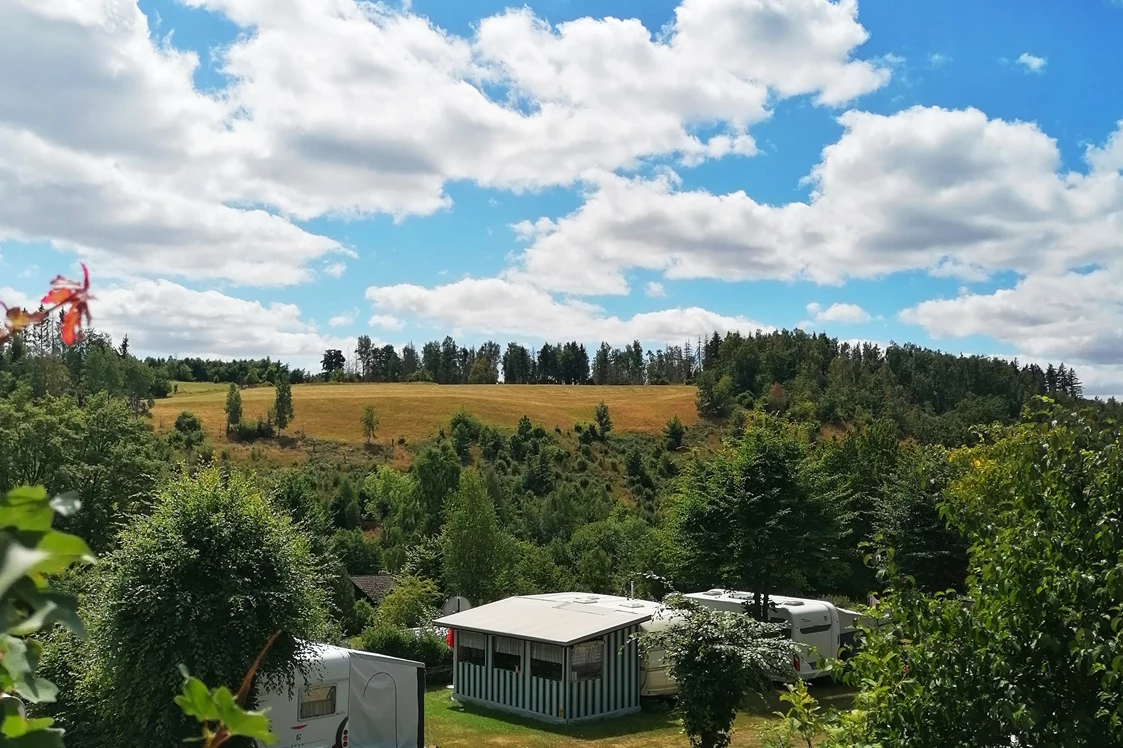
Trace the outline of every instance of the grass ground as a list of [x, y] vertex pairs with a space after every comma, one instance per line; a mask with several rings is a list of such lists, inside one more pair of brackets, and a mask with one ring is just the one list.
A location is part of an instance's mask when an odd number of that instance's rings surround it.
[[[631, 386], [442, 385], [418, 384], [313, 384], [293, 386], [295, 420], [286, 433], [348, 443], [364, 441], [359, 418], [366, 404], [373, 404], [379, 416], [377, 439], [382, 442], [403, 436], [410, 442], [433, 437], [458, 409], [467, 409], [487, 424], [514, 429], [523, 414], [551, 429], [556, 425], [568, 430], [577, 422], [592, 422], [596, 404], [602, 400], [607, 404], [617, 431], [655, 432], [661, 430], [668, 419], [676, 414], [688, 426], [696, 422], [695, 389], [689, 386]], [[156, 402], [152, 415], [157, 428], [170, 429], [180, 411], [189, 410], [199, 417], [208, 431], [217, 436], [223, 433], [225, 421], [224, 409], [227, 386], [204, 383], [179, 383], [177, 395]], [[253, 419], [265, 415], [275, 396], [272, 387], [242, 390], [244, 418]]]
[[[681, 725], [671, 711], [643, 712], [623, 718], [570, 727], [552, 726], [511, 715], [460, 706], [450, 699], [451, 692], [446, 687], [433, 687], [426, 695], [426, 744], [440, 748], [596, 748], [686, 748], [688, 742], [681, 730]], [[761, 732], [776, 720], [772, 713], [781, 707], [777, 700], [760, 704], [749, 713], [739, 714], [732, 742], [733, 748], [758, 748], [761, 744]], [[825, 707], [847, 708], [851, 696], [846, 689], [833, 684], [813, 685], [813, 693]]]
[[[626, 717], [578, 726], [552, 726], [510, 715], [460, 706], [451, 700], [449, 690], [442, 687], [428, 691], [426, 702], [426, 743], [439, 748], [577, 748], [679, 748], [689, 745], [678, 721], [670, 711], [644, 712]], [[743, 714], [738, 721], [733, 746], [744, 748], [759, 746], [758, 733], [770, 720], [762, 716]]]

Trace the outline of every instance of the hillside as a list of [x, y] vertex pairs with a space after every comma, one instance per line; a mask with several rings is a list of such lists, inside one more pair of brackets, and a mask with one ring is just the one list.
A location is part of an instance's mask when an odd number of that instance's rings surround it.
[[[596, 404], [603, 400], [609, 407], [617, 431], [654, 432], [662, 430], [667, 420], [676, 415], [688, 426], [697, 421], [693, 386], [436, 385], [423, 383], [403, 384], [363, 384], [310, 384], [293, 386], [295, 420], [286, 433], [301, 433], [311, 438], [356, 443], [364, 441], [359, 421], [364, 405], [373, 404], [379, 414], [378, 438], [383, 441], [404, 436], [409, 442], [435, 436], [457, 410], [466, 409], [488, 425], [513, 429], [524, 414], [547, 427], [571, 428], [576, 422], [591, 422]], [[155, 401], [152, 420], [158, 429], [170, 429], [177, 415], [186, 409], [200, 418], [209, 433], [222, 435], [225, 421], [224, 409], [227, 385], [183, 383], [175, 396]], [[273, 387], [243, 389], [244, 419], [252, 419], [265, 415], [274, 398]]]

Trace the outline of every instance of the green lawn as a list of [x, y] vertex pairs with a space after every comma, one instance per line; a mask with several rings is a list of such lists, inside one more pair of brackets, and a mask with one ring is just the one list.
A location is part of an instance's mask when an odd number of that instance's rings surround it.
[[[426, 701], [426, 744], [440, 748], [473, 748], [477, 746], [501, 746], [505, 748], [564, 748], [581, 746], [585, 748], [685, 748], [689, 744], [676, 717], [669, 711], [642, 712], [635, 715], [578, 726], [552, 726], [496, 711], [485, 711], [458, 705], [451, 700], [451, 691], [444, 686], [428, 690]], [[733, 745], [742, 748], [760, 746], [758, 736], [761, 729], [769, 723], [769, 718], [758, 714], [743, 714], [739, 717]]]

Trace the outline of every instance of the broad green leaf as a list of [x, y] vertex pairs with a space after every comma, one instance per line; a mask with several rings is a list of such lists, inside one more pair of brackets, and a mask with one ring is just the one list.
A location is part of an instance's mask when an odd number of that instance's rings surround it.
[[52, 682], [34, 675], [16, 683], [16, 690], [18, 694], [27, 700], [34, 703], [51, 703], [57, 700], [58, 689]]
[[15, 714], [7, 714], [0, 725], [0, 734], [7, 738], [14, 738], [23, 736], [29, 733], [47, 729], [55, 722], [50, 718], [29, 719], [17, 713]]
[[81, 538], [64, 533], [53, 531], [45, 534], [37, 544], [36, 549], [47, 554], [46, 558], [34, 567], [34, 573], [50, 574], [62, 572], [76, 562], [93, 563], [95, 559], [87, 544]]
[[28, 649], [26, 643], [21, 639], [5, 635], [0, 641], [0, 652], [2, 656], [0, 664], [7, 672], [12, 681], [17, 684], [32, 673], [32, 666], [28, 656]]
[[242, 709], [236, 704], [230, 691], [224, 687], [220, 687], [214, 693], [214, 701], [217, 706], [221, 721], [226, 727], [231, 736], [242, 736], [260, 740], [266, 744], [272, 744], [277, 739], [271, 734], [269, 721], [264, 712], [249, 712]]
[[219, 713], [209, 690], [200, 680], [186, 675], [186, 670], [181, 666], [181, 672], [185, 672], [185, 680], [182, 694], [175, 697], [175, 703], [180, 706], [186, 716], [193, 717], [201, 722], [211, 722], [219, 720]]
[[64, 748], [64, 731], [60, 729], [45, 729], [27, 733], [23, 736], [5, 741], [5, 748], [51, 748]]

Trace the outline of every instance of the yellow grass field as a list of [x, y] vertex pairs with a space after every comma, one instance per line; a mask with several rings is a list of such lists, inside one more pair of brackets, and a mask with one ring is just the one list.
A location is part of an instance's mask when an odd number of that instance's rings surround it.
[[[437, 385], [426, 383], [405, 384], [310, 384], [293, 386], [295, 420], [285, 433], [348, 443], [360, 443], [364, 440], [359, 418], [366, 404], [374, 404], [380, 420], [375, 437], [382, 442], [403, 436], [411, 442], [431, 437], [461, 408], [475, 414], [483, 423], [514, 429], [523, 414], [551, 429], [556, 425], [568, 430], [577, 422], [592, 422], [596, 404], [603, 400], [609, 408], [616, 431], [657, 432], [663, 428], [667, 420], [676, 414], [688, 427], [697, 421], [694, 386]], [[158, 429], [170, 429], [180, 411], [189, 410], [201, 419], [209, 433], [222, 434], [225, 422], [224, 408], [228, 384], [180, 383], [177, 395], [156, 402], [152, 419]], [[242, 389], [244, 419], [255, 419], [266, 414], [274, 399], [273, 388]]]

